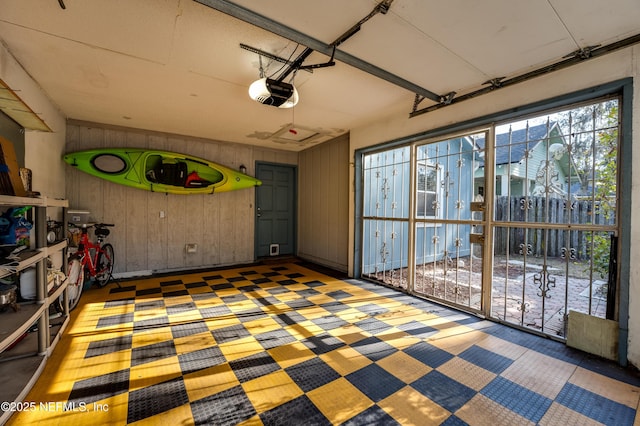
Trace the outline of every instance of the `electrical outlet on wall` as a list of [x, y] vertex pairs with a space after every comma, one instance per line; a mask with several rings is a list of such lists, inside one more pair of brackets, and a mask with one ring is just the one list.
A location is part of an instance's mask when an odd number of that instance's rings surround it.
[[197, 251], [197, 244], [193, 243], [188, 243], [185, 245], [185, 249], [186, 253], [196, 253]]

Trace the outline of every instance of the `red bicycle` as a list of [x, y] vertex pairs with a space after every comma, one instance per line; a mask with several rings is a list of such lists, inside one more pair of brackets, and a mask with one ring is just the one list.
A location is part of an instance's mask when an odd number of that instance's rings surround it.
[[[114, 226], [113, 224], [99, 223], [80, 226], [70, 223], [69, 225], [80, 229], [81, 233], [77, 251], [69, 257], [68, 272], [67, 276], [68, 284], [69, 311], [74, 309], [77, 305], [83, 290], [84, 283], [86, 278], [94, 278], [97, 283], [102, 287], [106, 285], [112, 277], [112, 273], [114, 260], [114, 250], [111, 244], [102, 244], [110, 232], [107, 228]], [[96, 237], [96, 243], [93, 243], [89, 238], [88, 230], [94, 227], [94, 234]]]

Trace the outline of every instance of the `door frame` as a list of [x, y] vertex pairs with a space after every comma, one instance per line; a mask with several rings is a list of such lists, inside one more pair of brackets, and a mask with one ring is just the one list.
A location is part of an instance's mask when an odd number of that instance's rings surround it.
[[[488, 232], [490, 221], [489, 210], [484, 207], [492, 203], [491, 193], [486, 194], [481, 206], [483, 213], [481, 219], [444, 217], [420, 218], [416, 216], [416, 203], [418, 148], [436, 143], [449, 142], [456, 139], [461, 139], [483, 133], [486, 141], [491, 140], [493, 133], [492, 126], [479, 126], [465, 131], [443, 133], [435, 137], [416, 138], [404, 144], [376, 150], [363, 150], [356, 153], [356, 170], [359, 177], [356, 181], [356, 191], [359, 195], [356, 199], [356, 213], [358, 217], [356, 225], [357, 241], [354, 260], [357, 276], [362, 277], [364, 264], [362, 257], [366, 250], [364, 246], [364, 220], [395, 221], [399, 223], [406, 223], [408, 228], [406, 240], [400, 244], [407, 254], [406, 280], [397, 284], [409, 293], [455, 307], [483, 317], [489, 312], [491, 288], [490, 272], [491, 258], [486, 257], [492, 240]], [[469, 290], [469, 299], [467, 304], [428, 295], [416, 289], [416, 271], [418, 266], [415, 261], [416, 257], [417, 226], [420, 222], [428, 226], [424, 228], [439, 229], [438, 233], [447, 230], [441, 226], [469, 226], [469, 248], [473, 251], [473, 246], [481, 248], [482, 257], [480, 270], [469, 270], [469, 286], [471, 285], [471, 278], [473, 273], [481, 275], [477, 282], [481, 287], [478, 295], [480, 299], [477, 306], [472, 303], [471, 286]], [[364, 159], [366, 155], [386, 152], [402, 146], [407, 147], [409, 154], [408, 164], [409, 168], [408, 205], [407, 216], [367, 217], [364, 213], [365, 196], [364, 167]], [[492, 166], [485, 164], [483, 178], [485, 191], [494, 189], [487, 177], [487, 173], [492, 173]], [[473, 199], [473, 191], [476, 180], [473, 169], [466, 187], [471, 190], [471, 200], [467, 200], [470, 210]], [[486, 162], [492, 155], [486, 147], [480, 150], [484, 152]], [[483, 230], [479, 234], [471, 230], [477, 225]], [[471, 241], [472, 235], [478, 237], [478, 241]], [[451, 157], [447, 152], [442, 158]], [[464, 155], [463, 151], [457, 155]], [[404, 264], [400, 258], [400, 265]], [[473, 153], [477, 152], [474, 146]]]
[[[489, 126], [545, 111], [563, 108], [567, 105], [591, 101], [599, 97], [614, 95], [619, 95], [621, 99], [620, 157], [619, 171], [620, 185], [619, 199], [620, 229], [630, 229], [632, 210], [631, 206], [632, 156], [632, 144], [633, 80], [630, 76], [620, 79], [547, 98], [474, 118], [451, 125], [424, 131], [355, 150], [354, 160], [354, 240], [352, 264], [352, 272], [354, 277], [362, 278], [363, 210], [363, 159], [366, 154], [409, 144], [417, 141]], [[631, 233], [622, 231], [619, 239], [618, 256], [618, 329], [619, 333], [618, 362], [621, 366], [627, 366], [630, 285], [630, 263]], [[492, 247], [492, 231], [494, 226], [491, 215], [485, 215], [485, 247]], [[489, 277], [492, 273], [489, 261], [493, 256], [484, 255], [485, 265], [484, 276]], [[495, 183], [487, 179], [485, 192], [492, 192]]]

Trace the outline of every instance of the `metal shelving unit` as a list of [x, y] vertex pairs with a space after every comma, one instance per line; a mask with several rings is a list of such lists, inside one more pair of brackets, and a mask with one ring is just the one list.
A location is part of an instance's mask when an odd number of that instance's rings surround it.
[[[62, 270], [66, 270], [66, 212], [69, 201], [60, 199], [19, 197], [0, 195], [0, 207], [34, 206], [35, 212], [34, 234], [35, 238], [35, 249], [22, 252], [18, 261], [5, 268], [0, 263], [0, 278], [23, 270], [30, 267], [36, 267], [36, 300], [19, 303], [17, 312], [11, 309], [0, 312], [0, 375], [4, 378], [3, 385], [0, 389], [0, 402], [18, 402], [23, 400], [36, 382], [69, 320], [69, 313], [66, 307], [61, 317], [50, 321], [49, 308], [62, 295], [67, 301], [66, 292], [67, 284], [66, 280], [49, 289], [47, 269], [47, 259], [49, 255], [61, 253], [63, 262]], [[46, 236], [47, 230], [47, 208], [61, 208], [64, 226], [63, 239], [47, 246]], [[4, 423], [13, 413], [0, 411], [0, 424]], [[29, 331], [36, 327], [37, 331]]]

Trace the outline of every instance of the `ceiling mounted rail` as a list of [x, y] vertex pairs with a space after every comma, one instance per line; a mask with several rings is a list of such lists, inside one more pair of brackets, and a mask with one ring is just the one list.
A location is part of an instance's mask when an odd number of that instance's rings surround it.
[[597, 57], [640, 43], [640, 34], [635, 35], [602, 47], [594, 46], [579, 49], [565, 56], [563, 60], [547, 66], [507, 79], [500, 77], [488, 80], [483, 84], [488, 86], [460, 96], [455, 98], [453, 91], [450, 98], [441, 100], [438, 104], [417, 110], [417, 106], [422, 99], [418, 99], [417, 94], [413, 109], [409, 116], [412, 117], [426, 113], [489, 93], [501, 88], [514, 85], [534, 78], [543, 75], [569, 67], [593, 58]]
[[289, 74], [294, 73], [300, 69], [310, 69], [334, 66], [335, 64], [334, 58], [336, 51], [336, 47], [344, 42], [354, 35], [360, 30], [362, 25], [378, 13], [386, 14], [393, 0], [385, 0], [380, 3], [366, 16], [339, 37], [328, 46], [332, 47], [330, 60], [324, 63], [309, 65], [303, 65], [304, 60], [315, 50], [307, 46], [300, 55], [292, 62], [288, 62], [288, 67], [284, 69], [276, 81], [283, 81]]
[[[373, 11], [366, 17], [331, 44], [327, 44], [264, 16], [226, 0], [193, 0], [199, 3], [282, 37], [305, 46], [310, 50], [305, 57], [309, 55], [312, 51], [316, 51], [351, 66], [403, 88], [421, 97], [440, 103], [443, 97], [376, 66], [335, 48], [358, 31], [362, 23], [379, 13], [386, 14], [393, 0], [384, 0], [376, 5]], [[299, 56], [294, 62], [298, 62]]]
[[[289, 65], [293, 65], [293, 61], [284, 58], [251, 46], [241, 43], [240, 48], [259, 55], [259, 56], [263, 57], [282, 63]], [[303, 67], [299, 69], [301, 69], [311, 73], [314, 71], [309, 67]]]

